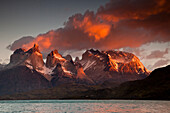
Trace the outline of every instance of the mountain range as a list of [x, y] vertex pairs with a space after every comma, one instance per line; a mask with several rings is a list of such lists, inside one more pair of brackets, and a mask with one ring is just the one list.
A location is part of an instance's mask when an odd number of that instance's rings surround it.
[[[93, 91], [97, 91], [100, 95], [101, 90], [106, 92], [111, 91], [111, 94], [115, 95], [115, 98], [118, 97], [114, 91], [118, 92], [117, 88], [123, 89], [126, 85], [123, 84], [132, 84], [129, 81], [145, 81], [150, 78], [150, 71], [148, 71], [140, 61], [134, 54], [121, 51], [107, 50], [109, 51], [101, 51], [92, 49], [88, 50], [82, 54], [82, 60], [76, 57], [74, 62], [71, 55], [63, 56], [56, 50], [51, 51], [46, 58], [46, 62], [44, 62], [42, 55], [37, 44], [28, 50], [20, 48], [14, 51], [10, 58], [10, 63], [5, 66], [1, 68], [0, 75], [0, 91], [1, 99], [5, 99], [1, 97], [10, 97], [9, 95], [24, 95], [29, 98], [33, 99], [39, 98], [53, 98], [57, 99], [62, 98], [97, 98], [104, 96], [99, 96]], [[27, 99], [22, 96], [19, 98], [14, 99]], [[122, 93], [122, 98], [125, 93], [119, 92], [118, 95]], [[33, 95], [33, 97], [28, 97], [27, 93], [28, 94]], [[127, 85], [127, 87], [131, 87], [134, 85]], [[34, 94], [38, 95], [41, 97], [34, 96]], [[109, 99], [114, 97], [110, 97], [106, 95]], [[137, 87], [139, 85], [133, 84]], [[112, 92], [113, 88], [115, 90]], [[48, 96], [46, 95], [48, 91]], [[149, 84], [149, 82], [146, 83]]]

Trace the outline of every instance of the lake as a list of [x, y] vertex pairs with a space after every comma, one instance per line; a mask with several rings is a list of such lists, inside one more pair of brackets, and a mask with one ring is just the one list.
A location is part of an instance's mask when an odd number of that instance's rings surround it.
[[86, 113], [124, 113], [128, 112], [133, 113], [149, 113], [147, 112], [156, 113], [170, 113], [170, 101], [160, 101], [140, 100], [11, 100], [5, 100], [1, 101], [0, 102], [0, 113], [2, 112], [6, 112], [11, 113], [9, 112], [17, 113], [19, 112], [32, 113], [36, 112], [41, 113]]

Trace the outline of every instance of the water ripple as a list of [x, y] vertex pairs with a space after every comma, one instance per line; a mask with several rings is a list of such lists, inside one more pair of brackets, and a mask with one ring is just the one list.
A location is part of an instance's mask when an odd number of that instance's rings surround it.
[[30, 113], [129, 113], [127, 112], [134, 113], [168, 113], [170, 110], [169, 105], [170, 107], [170, 101], [153, 101], [133, 100], [18, 100], [16, 101], [0, 101], [0, 112], [7, 113], [17, 113], [21, 112]]

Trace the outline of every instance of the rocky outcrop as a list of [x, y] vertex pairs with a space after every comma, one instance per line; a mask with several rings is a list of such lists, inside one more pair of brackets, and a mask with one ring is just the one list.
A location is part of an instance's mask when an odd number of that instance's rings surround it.
[[23, 63], [23, 61], [29, 56], [25, 54], [25, 49], [20, 48], [20, 49], [15, 50], [14, 52], [10, 57], [10, 62], [8, 66], [10, 67], [10, 66], [14, 65], [18, 65], [22, 63]]
[[78, 62], [82, 65], [85, 72], [91, 79], [97, 83], [101, 83], [105, 81], [113, 81], [122, 83], [122, 82], [135, 80], [142, 79], [143, 79], [148, 76], [150, 72], [147, 70], [136, 56], [130, 53], [118, 51], [105, 51], [99, 52], [101, 51], [90, 49], [92, 50], [88, 50], [82, 55], [82, 59]]
[[57, 50], [54, 50], [53, 52], [52, 50], [50, 54], [48, 54], [46, 64], [47, 67], [50, 68], [54, 67], [58, 64], [56, 63], [62, 63], [66, 60], [62, 57], [63, 56], [59, 54]]
[[27, 51], [26, 50], [21, 48], [16, 50], [11, 56], [10, 58], [10, 62], [6, 67], [6, 69], [8, 69], [18, 66], [26, 66], [32, 69], [35, 69], [42, 70], [42, 69], [44, 66], [43, 57], [42, 59], [42, 54], [40, 52], [39, 48], [37, 44], [35, 44], [32, 48]]
[[139, 58], [137, 58], [134, 54], [120, 51], [107, 51], [105, 52], [109, 55], [110, 59], [112, 62], [117, 64], [118, 66], [118, 71], [123, 74], [135, 74], [133, 73], [140, 74], [144, 74], [148, 75], [150, 73], [144, 66], [140, 61]]
[[43, 58], [41, 53], [40, 52], [39, 48], [37, 44], [35, 44], [34, 47], [25, 52], [25, 54], [29, 54], [27, 59], [25, 60], [25, 64], [31, 66], [33, 69], [38, 70], [43, 70], [44, 64]]
[[95, 82], [86, 75], [81, 64], [80, 63], [76, 63], [75, 66], [77, 71], [76, 80], [77, 82], [82, 83], [91, 84], [95, 84]]

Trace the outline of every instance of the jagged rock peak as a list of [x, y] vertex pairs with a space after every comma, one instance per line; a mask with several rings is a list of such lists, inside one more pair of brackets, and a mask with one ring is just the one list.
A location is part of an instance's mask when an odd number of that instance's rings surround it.
[[87, 59], [91, 56], [93, 55], [88, 49], [86, 52], [82, 54], [82, 59]]
[[29, 53], [37, 52], [40, 53], [39, 47], [38, 44], [34, 44], [34, 46], [26, 52]]
[[34, 48], [37, 48], [38, 50], [39, 46], [39, 45], [35, 43], [34, 46]]
[[16, 49], [14, 52], [14, 54], [24, 54], [26, 50], [23, 48], [18, 48], [20, 49]]
[[86, 51], [84, 54], [86, 57], [86, 55], [89, 56], [98, 54], [102, 53], [98, 50], [91, 49], [87, 50]]
[[79, 62], [80, 61], [79, 57], [76, 57], [75, 60], [75, 62]]
[[65, 59], [71, 62], [72, 64], [73, 62], [71, 55], [67, 55], [66, 57], [65, 55]]
[[56, 50], [51, 51], [51, 53], [49, 53], [47, 57], [62, 58], [62, 55], [58, 53], [58, 50], [54, 49]]
[[15, 50], [13, 54], [10, 57], [10, 63], [6, 66], [6, 70], [7, 69], [17, 66], [26, 66], [31, 69], [41, 69], [39, 68], [43, 69], [41, 68], [45, 65], [44, 64], [43, 60], [42, 55], [39, 50], [39, 48], [37, 44], [35, 44], [32, 48], [27, 51], [24, 51], [26, 50], [21, 48], [16, 50]]
[[65, 59], [61, 56], [63, 55], [59, 54], [57, 50], [53, 50], [53, 52], [52, 50], [50, 54], [48, 54], [46, 62], [46, 66], [50, 68], [55, 66], [58, 64], [56, 63], [61, 63], [65, 61]]
[[60, 53], [57, 52], [59, 51], [55, 49], [56, 50], [51, 51], [48, 55], [49, 56], [53, 56]]
[[71, 55], [66, 55], [68, 56], [64, 57], [66, 60], [66, 62], [62, 65], [66, 68], [65, 69], [73, 73], [76, 73], [76, 71], [74, 63], [72, 59]]
[[10, 57], [10, 63], [16, 63], [22, 61], [25, 57], [25, 52], [26, 50], [22, 48], [18, 48], [20, 49], [16, 49], [12, 55]]
[[84, 53], [83, 53], [81, 61], [82, 60], [85, 59], [83, 60], [87, 59], [88, 61], [89, 57], [91, 59], [97, 59], [101, 60], [106, 58], [104, 57], [109, 57], [106, 55], [108, 54], [102, 51], [101, 52], [98, 50], [97, 50], [92, 49], [88, 50]]
[[86, 51], [90, 51], [92, 54], [97, 55], [95, 54], [100, 54], [100, 51], [99, 50], [98, 50], [91, 49]]

